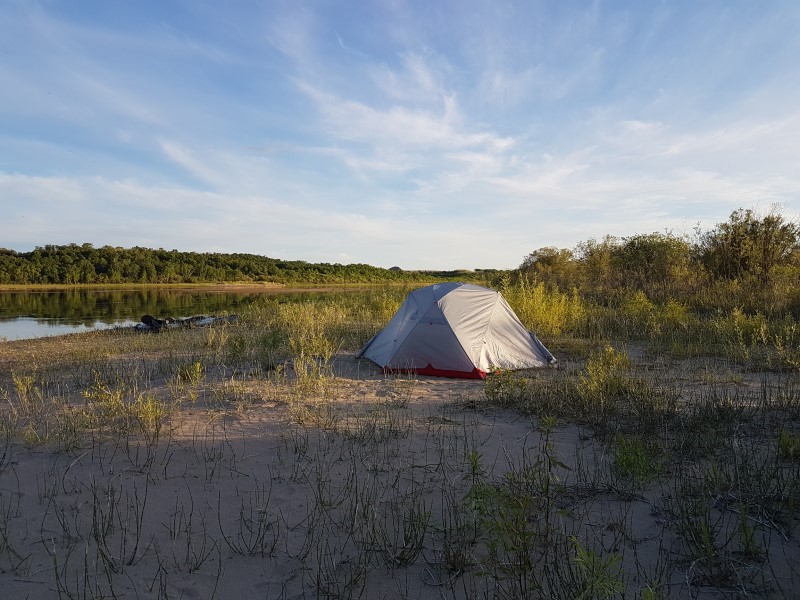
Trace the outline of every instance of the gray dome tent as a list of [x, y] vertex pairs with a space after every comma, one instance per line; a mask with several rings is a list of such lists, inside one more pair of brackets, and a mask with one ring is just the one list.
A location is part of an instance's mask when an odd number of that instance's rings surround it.
[[424, 375], [469, 378], [485, 378], [486, 373], [499, 369], [524, 369], [554, 365], [558, 362], [535, 335], [527, 330], [499, 292], [478, 285], [450, 282], [424, 287], [411, 292], [385, 328], [371, 339], [357, 355], [372, 360], [388, 372], [413, 372]]

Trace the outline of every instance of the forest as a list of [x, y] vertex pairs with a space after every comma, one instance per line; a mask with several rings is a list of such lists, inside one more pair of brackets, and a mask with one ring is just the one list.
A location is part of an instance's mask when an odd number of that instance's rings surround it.
[[763, 213], [741, 208], [732, 212], [727, 220], [706, 231], [695, 230], [692, 236], [668, 232], [585, 240], [570, 249], [543, 246], [528, 254], [514, 270], [408, 271], [397, 268], [385, 269], [364, 264], [349, 265], [282, 260], [251, 254], [205, 253], [135, 247], [130, 249], [108, 246], [96, 248], [91, 244], [47, 245], [26, 253], [0, 248], [0, 285], [170, 284], [233, 282], [271, 282], [283, 284], [350, 284], [460, 280], [500, 287], [518, 283], [540, 285], [607, 305], [630, 302], [633, 297], [660, 305], [676, 302], [694, 310], [728, 310], [735, 307], [749, 312], [800, 315], [800, 225], [785, 218], [776, 206]]
[[[685, 237], [668, 232], [585, 240], [572, 249], [539, 247], [511, 271], [451, 273], [451, 278], [472, 275], [499, 289], [525, 327], [535, 332], [559, 360], [557, 369], [491, 369], [485, 381], [437, 378], [411, 373], [387, 373], [357, 353], [367, 340], [385, 327], [416, 282], [369, 286], [354, 293], [258, 294], [240, 307], [237, 321], [144, 334], [127, 327], [0, 343], [0, 580], [6, 598], [174, 598], [198, 589], [215, 598], [395, 598], [407, 600], [498, 598], [607, 599], [798, 598], [800, 576], [800, 229], [779, 213], [738, 210], [710, 230]], [[430, 277], [371, 267], [285, 263], [264, 258], [208, 255], [69, 246], [38, 249], [26, 256], [7, 252], [2, 259], [58, 273], [67, 254], [97, 276], [121, 279], [134, 262], [199, 281], [217, 267], [219, 276], [272, 280], [282, 277]], [[165, 314], [156, 287], [137, 289], [150, 314]], [[84, 313], [90, 290], [71, 285], [76, 316]], [[119, 252], [113, 272], [100, 260]]]
[[540, 248], [526, 256], [519, 268], [507, 276], [511, 283], [532, 283], [567, 292], [577, 290], [583, 298], [609, 306], [634, 302], [681, 306], [700, 312], [726, 311], [736, 308], [749, 313], [800, 315], [800, 228], [796, 222], [785, 219], [777, 208], [763, 214], [749, 209], [739, 209], [731, 213], [728, 220], [707, 231], [695, 231], [693, 236], [662, 233], [641, 234], [620, 238], [607, 236], [601, 240], [592, 239], [578, 244], [574, 249]]
[[0, 284], [21, 285], [160, 284], [212, 283], [227, 282], [269, 282], [285, 284], [333, 284], [425, 281], [433, 279], [461, 279], [465, 274], [474, 279], [475, 274], [456, 271], [429, 272], [405, 271], [398, 268], [386, 269], [364, 264], [337, 264], [279, 260], [259, 255], [238, 253], [233, 254], [188, 252], [138, 247], [126, 248], [107, 246], [96, 248], [90, 243], [79, 244], [74, 243], [66, 245], [46, 245], [29, 252], [18, 252], [8, 249], [0, 249]]

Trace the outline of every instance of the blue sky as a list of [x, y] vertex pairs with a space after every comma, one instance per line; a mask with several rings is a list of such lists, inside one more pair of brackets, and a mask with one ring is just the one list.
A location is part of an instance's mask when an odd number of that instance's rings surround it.
[[739, 207], [767, 210], [777, 203], [787, 218], [797, 219], [800, 211], [800, 1], [616, 1], [262, 1], [140, 0], [66, 1], [0, 0], [0, 246], [24, 252], [45, 244], [84, 243], [220, 252], [249, 252], [277, 258], [420, 268], [515, 268], [531, 250], [550, 245], [568, 248], [590, 238], [711, 228]]

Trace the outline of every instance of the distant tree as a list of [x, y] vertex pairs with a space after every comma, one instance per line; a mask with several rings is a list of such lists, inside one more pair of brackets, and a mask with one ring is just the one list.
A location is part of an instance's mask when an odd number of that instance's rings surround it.
[[607, 235], [600, 242], [593, 238], [578, 244], [575, 251], [576, 259], [580, 262], [581, 284], [583, 289], [597, 293], [604, 296], [610, 295], [619, 285], [618, 277], [614, 270], [612, 260], [615, 251], [620, 245], [619, 239], [613, 236]]
[[665, 300], [679, 288], [683, 288], [694, 279], [691, 269], [692, 248], [688, 239], [668, 233], [651, 233], [623, 238], [621, 244], [613, 248], [611, 254], [611, 265], [617, 276], [617, 280], [622, 287], [644, 291], [651, 298]]
[[554, 284], [563, 289], [578, 285], [575, 279], [578, 267], [571, 250], [550, 246], [537, 249], [526, 256], [518, 269], [520, 275], [547, 283]]
[[727, 279], [754, 278], [762, 284], [768, 283], [775, 268], [791, 262], [793, 253], [797, 252], [800, 239], [800, 229], [796, 223], [785, 220], [777, 207], [773, 207], [769, 212], [762, 216], [751, 210], [738, 209], [731, 214], [727, 222], [718, 224], [714, 229], [701, 235], [698, 244], [698, 254], [701, 261], [712, 276]]
[[237, 281], [269, 281], [285, 283], [329, 283], [427, 280], [438, 276], [416, 272], [384, 269], [364, 264], [347, 265], [323, 263], [314, 264], [301, 261], [283, 261], [259, 255], [185, 252], [147, 249], [142, 247], [126, 248], [107, 246], [95, 248], [90, 244], [73, 244], [63, 246], [47, 245], [26, 253], [18, 253], [12, 250], [0, 249], [0, 283], [23, 284], [78, 283], [179, 283]]

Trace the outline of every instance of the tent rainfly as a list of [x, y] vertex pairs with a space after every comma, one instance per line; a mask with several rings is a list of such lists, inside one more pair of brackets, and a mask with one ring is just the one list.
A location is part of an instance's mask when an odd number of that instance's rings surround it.
[[371, 359], [387, 372], [412, 372], [423, 375], [468, 378], [485, 378], [486, 373], [497, 369], [510, 370], [534, 368], [558, 364], [554, 357], [532, 332], [528, 331], [499, 292], [476, 285], [452, 282], [424, 287], [411, 292], [384, 329], [373, 337], [356, 356]]

